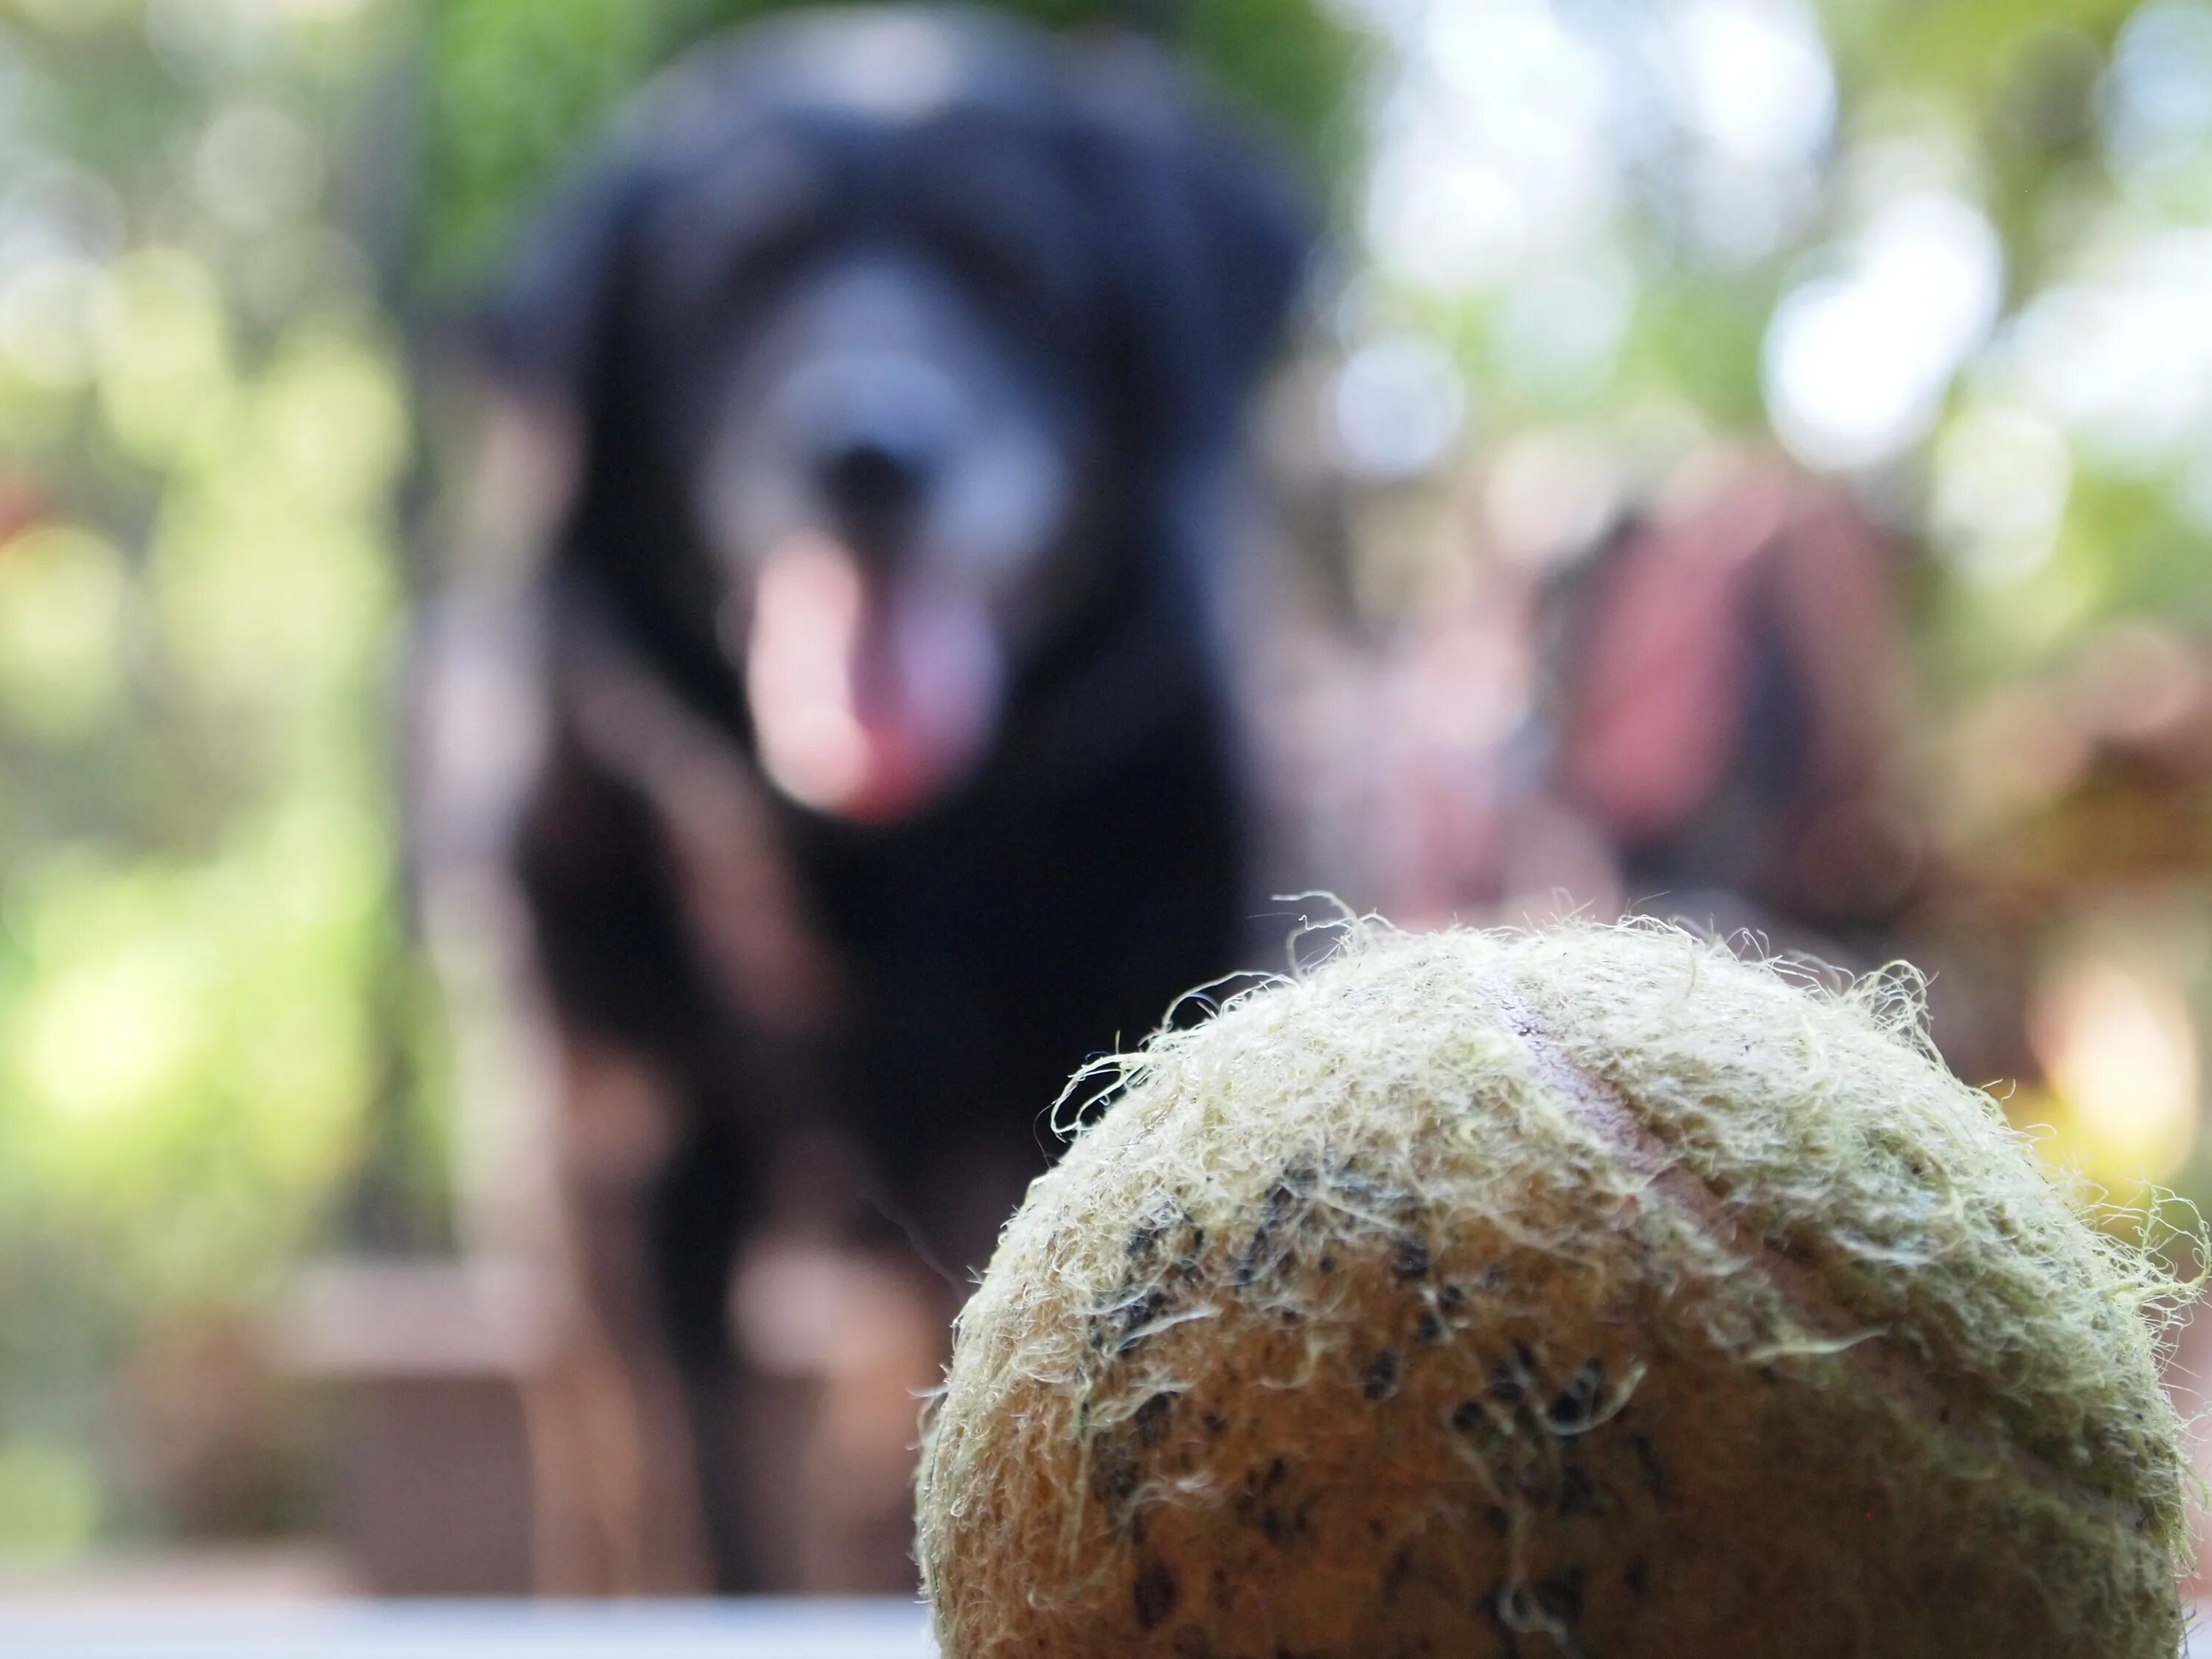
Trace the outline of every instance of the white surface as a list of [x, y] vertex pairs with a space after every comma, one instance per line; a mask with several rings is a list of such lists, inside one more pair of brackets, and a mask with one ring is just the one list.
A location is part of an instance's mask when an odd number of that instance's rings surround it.
[[[399, 1605], [362, 1603], [221, 1608], [202, 1604], [142, 1605], [112, 1610], [0, 1604], [0, 1654], [9, 1659], [936, 1659], [918, 1607], [898, 1601], [757, 1601], [639, 1607], [605, 1604], [482, 1603]], [[2185, 1654], [2212, 1656], [2212, 1606], [2198, 1606]]]
[[513, 1603], [396, 1604], [346, 1603], [269, 1607], [142, 1604], [110, 1609], [24, 1604], [0, 1607], [0, 1654], [9, 1659], [935, 1659], [920, 1607], [902, 1601], [763, 1601], [659, 1605]]

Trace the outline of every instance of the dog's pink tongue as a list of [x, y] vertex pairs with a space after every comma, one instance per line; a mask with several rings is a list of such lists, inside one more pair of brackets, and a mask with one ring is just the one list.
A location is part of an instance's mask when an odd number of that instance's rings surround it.
[[747, 693], [761, 761], [772, 782], [803, 805], [857, 821], [882, 823], [926, 805], [960, 780], [980, 758], [995, 726], [1001, 671], [988, 617], [974, 599], [919, 582], [873, 592], [849, 553], [832, 543], [808, 542], [773, 556], [758, 578], [747, 646]]

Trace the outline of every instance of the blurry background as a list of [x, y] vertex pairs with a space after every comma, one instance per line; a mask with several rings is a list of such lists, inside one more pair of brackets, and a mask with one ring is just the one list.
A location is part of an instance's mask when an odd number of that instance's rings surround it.
[[[2201, 1140], [2212, 948], [2212, 6], [2185, 0], [1030, 0], [1031, 15], [1161, 28], [1305, 153], [1334, 203], [1339, 251], [1266, 427], [1302, 621], [1256, 643], [1291, 866], [1409, 921], [1642, 906], [1870, 967], [1902, 954], [1932, 973], [1936, 1036], [1954, 1064], [2115, 1198], [2212, 1192]], [[522, 207], [610, 103], [685, 40], [765, 5], [688, 0], [8, 0], [0, 8], [0, 1564], [15, 1581], [157, 1549], [318, 1537], [343, 1485], [330, 1393], [301, 1384], [283, 1310], [305, 1263], [450, 1249], [456, 1088], [451, 1033], [407, 925], [392, 688], [456, 443], [448, 346]]]

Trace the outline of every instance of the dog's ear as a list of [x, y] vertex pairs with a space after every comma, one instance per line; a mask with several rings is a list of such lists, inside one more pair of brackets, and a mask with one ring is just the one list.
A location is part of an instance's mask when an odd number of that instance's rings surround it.
[[1123, 346], [1139, 373], [1148, 418], [1162, 422], [1183, 441], [1208, 448], [1227, 442], [1249, 392], [1280, 345], [1294, 303], [1304, 291], [1318, 240], [1315, 210], [1290, 161], [1267, 143], [1211, 107], [1186, 76], [1154, 49], [1133, 43], [1099, 51], [1078, 109], [1094, 184], [1105, 198], [1103, 256], [1127, 322]]
[[482, 351], [498, 392], [532, 407], [540, 418], [568, 427], [580, 447], [599, 428], [619, 363], [629, 307], [623, 302], [641, 185], [634, 161], [606, 159], [561, 186], [526, 227], [504, 278], [479, 319]]
[[1201, 263], [1200, 279], [1208, 290], [1208, 324], [1216, 330], [1224, 366], [1241, 392], [1266, 368], [1281, 343], [1293, 305], [1304, 293], [1317, 243], [1314, 214], [1287, 161], [1245, 131], [1221, 124], [1193, 123], [1182, 134], [1182, 179], [1190, 197]]

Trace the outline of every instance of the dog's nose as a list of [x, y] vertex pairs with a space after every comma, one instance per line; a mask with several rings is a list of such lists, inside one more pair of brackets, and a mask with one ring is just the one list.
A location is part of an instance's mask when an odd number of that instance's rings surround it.
[[851, 430], [821, 446], [814, 462], [817, 485], [829, 508], [849, 526], [863, 532], [889, 530], [917, 509], [927, 490], [935, 465], [930, 446], [918, 435], [881, 430]]

